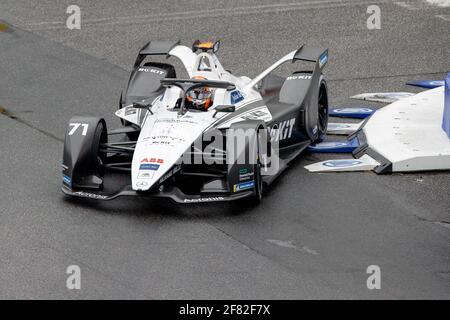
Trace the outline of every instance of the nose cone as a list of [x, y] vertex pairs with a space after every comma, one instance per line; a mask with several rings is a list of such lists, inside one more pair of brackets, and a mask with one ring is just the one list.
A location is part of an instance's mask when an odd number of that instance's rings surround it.
[[214, 120], [211, 115], [206, 112], [195, 117], [188, 113], [182, 116], [178, 116], [176, 112], [170, 112], [160, 116], [155, 120], [142, 128], [140, 136], [137, 144], [135, 150], [132, 163], [132, 188], [135, 190], [144, 191], [148, 190], [158, 182], [173, 166], [181, 163], [182, 157], [185, 152], [202, 133]]
[[[164, 158], [146, 157], [142, 157], [142, 159], [137, 158], [136, 164], [133, 164], [132, 173], [133, 174], [132, 181], [132, 186], [134, 190], [138, 190], [142, 191], [149, 190], [160, 178], [164, 173], [168, 170], [167, 165], [164, 165]], [[147, 151], [151, 152], [150, 147]], [[167, 158], [160, 154], [161, 157]]]

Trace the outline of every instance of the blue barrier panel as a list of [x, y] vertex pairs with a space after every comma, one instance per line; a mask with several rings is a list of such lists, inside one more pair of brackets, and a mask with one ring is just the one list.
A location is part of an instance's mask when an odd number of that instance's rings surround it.
[[355, 118], [359, 119], [363, 119], [367, 117], [372, 115], [376, 110], [374, 108], [362, 106], [363, 107], [331, 107], [329, 110], [329, 116], [338, 117]]
[[449, 72], [445, 81], [444, 103], [443, 123], [442, 126], [443, 129], [446, 133], [449, 138], [450, 138], [450, 74]]
[[349, 141], [345, 140], [346, 141], [337, 141], [323, 142], [315, 144], [308, 146], [307, 151], [314, 153], [350, 153], [360, 146], [359, 141], [357, 137], [356, 137]]
[[436, 88], [442, 86], [444, 86], [445, 82], [444, 80], [413, 80], [415, 81], [410, 81], [406, 83], [407, 85], [425, 88], [430, 89]]

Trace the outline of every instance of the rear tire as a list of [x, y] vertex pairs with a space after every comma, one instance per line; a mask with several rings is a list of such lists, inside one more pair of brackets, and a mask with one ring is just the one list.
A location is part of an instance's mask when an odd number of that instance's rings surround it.
[[317, 123], [318, 133], [317, 138], [312, 142], [314, 143], [322, 142], [325, 137], [327, 131], [328, 121], [328, 99], [326, 82], [322, 79], [320, 82], [318, 98], [318, 119]]

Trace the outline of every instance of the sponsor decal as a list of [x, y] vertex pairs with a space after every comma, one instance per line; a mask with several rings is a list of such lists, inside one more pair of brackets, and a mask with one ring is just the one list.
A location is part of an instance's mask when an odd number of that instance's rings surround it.
[[241, 117], [242, 119], [251, 120], [260, 120], [267, 121], [271, 120], [271, 113], [265, 110], [254, 110], [256, 111], [252, 111], [246, 114]]
[[147, 163], [145, 164], [141, 164], [139, 170], [148, 170], [157, 171], [159, 169], [160, 165], [159, 164], [155, 164]]
[[159, 75], [163, 75], [165, 72], [161, 70], [151, 68], [141, 67], [137, 70], [140, 72], [145, 72], [154, 73]]
[[108, 198], [108, 196], [97, 194], [90, 193], [82, 191], [81, 191], [74, 192], [74, 195], [77, 195], [94, 199], [103, 199], [103, 200]]
[[294, 76], [290, 76], [285, 79], [287, 80], [308, 80], [312, 79], [312, 75], [296, 75]]
[[140, 181], [136, 183], [136, 186], [142, 188], [148, 186], [148, 183], [144, 181]]
[[237, 184], [235, 184], [233, 188], [234, 192], [237, 192], [253, 188], [254, 186], [254, 180], [250, 181]]
[[164, 160], [159, 158], [145, 158], [141, 160], [140, 163], [156, 163], [160, 164], [164, 163]]
[[244, 100], [244, 97], [240, 91], [236, 90], [230, 93], [230, 96], [231, 104], [236, 104]]
[[161, 183], [170, 178], [171, 177], [181, 169], [181, 166], [175, 166], [165, 174], [159, 181], [159, 183]]
[[319, 67], [322, 68], [328, 61], [328, 50], [323, 53], [322, 54], [319, 58]]
[[146, 145], [149, 145], [147, 146], [154, 145], [162, 145], [169, 146], [173, 146], [175, 145], [171, 143], [173, 142], [167, 141], [152, 141]]
[[293, 118], [273, 125], [273, 126], [269, 127], [269, 130], [272, 141], [279, 141], [290, 138], [292, 134], [294, 124], [296, 120], [297, 119]]
[[154, 172], [146, 171], [142, 171], [144, 172], [139, 172], [137, 178], [140, 179], [152, 179], [154, 175]]
[[243, 168], [239, 170], [239, 181], [246, 181], [252, 179], [254, 175], [254, 172], [248, 172], [248, 169], [244, 168]]
[[198, 122], [193, 120], [194, 119], [183, 117], [177, 119], [167, 118], [158, 119], [154, 122], [157, 123], [174, 123], [176, 124], [183, 123], [198, 124]]
[[69, 176], [65, 175], [63, 175], [63, 182], [69, 186], [71, 187], [72, 186], [71, 182], [71, 178]]
[[186, 203], [195, 203], [206, 202], [221, 201], [225, 199], [224, 197], [207, 197], [209, 198], [205, 198], [189, 199], [184, 199], [183, 201]]
[[[244, 120], [261, 120], [267, 122], [271, 121], [272, 120], [272, 116], [270, 112], [265, 105], [261, 107], [258, 107], [257, 109], [246, 111], [226, 121], [219, 126], [219, 128], [226, 127], [234, 123]], [[247, 105], [248, 104], [244, 104], [243, 106]]]
[[372, 109], [368, 108], [338, 108], [334, 109], [334, 112], [337, 113], [347, 114], [348, 113], [368, 113], [372, 112]]
[[323, 163], [324, 166], [331, 167], [350, 167], [358, 165], [363, 163], [362, 161], [358, 160], [330, 160], [332, 161], [327, 161]]
[[[181, 143], [186, 141], [185, 139], [178, 137], [171, 136], [167, 135], [155, 135], [150, 137], [152, 138], [150, 139], [157, 140], [172, 140], [170, 141]], [[153, 141], [152, 144], [165, 143], [161, 141], [160, 141]], [[168, 144], [170, 144], [170, 142], [166, 142]]]

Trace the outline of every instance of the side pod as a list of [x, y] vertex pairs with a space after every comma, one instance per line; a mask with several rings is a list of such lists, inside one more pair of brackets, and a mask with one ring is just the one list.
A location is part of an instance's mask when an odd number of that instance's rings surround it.
[[[227, 179], [228, 189], [233, 193], [238, 193], [245, 190], [250, 189], [254, 190], [255, 186], [254, 182], [255, 176], [255, 165], [257, 162], [258, 156], [257, 152], [258, 148], [257, 144], [259, 132], [257, 131], [261, 129], [266, 133], [261, 139], [266, 141], [260, 141], [260, 144], [265, 144], [266, 146], [262, 152], [267, 152], [269, 149], [269, 144], [267, 130], [263, 121], [249, 120], [239, 122], [231, 125], [227, 133], [227, 156], [228, 170]], [[245, 188], [241, 187], [245, 184]]]

